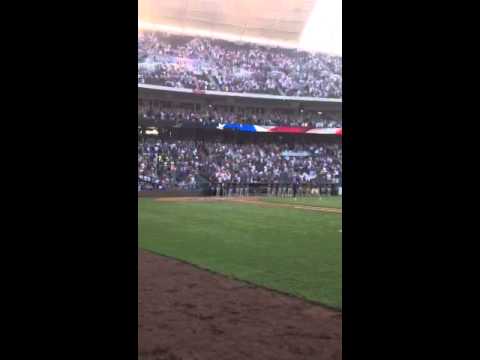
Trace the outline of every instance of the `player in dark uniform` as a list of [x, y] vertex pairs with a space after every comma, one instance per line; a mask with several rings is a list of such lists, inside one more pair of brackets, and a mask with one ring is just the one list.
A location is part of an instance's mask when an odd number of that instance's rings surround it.
[[296, 176], [293, 177], [292, 185], [293, 197], [296, 199], [297, 194], [300, 183], [299, 180], [300, 179]]

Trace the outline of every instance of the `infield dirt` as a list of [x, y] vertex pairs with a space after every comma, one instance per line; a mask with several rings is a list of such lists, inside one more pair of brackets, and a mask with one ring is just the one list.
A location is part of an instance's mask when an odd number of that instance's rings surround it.
[[263, 359], [280, 360], [311, 359], [341, 359], [341, 313], [292, 297], [284, 295], [225, 277], [176, 260], [139, 250], [138, 298], [139, 312], [138, 316], [139, 360], [218, 360]]

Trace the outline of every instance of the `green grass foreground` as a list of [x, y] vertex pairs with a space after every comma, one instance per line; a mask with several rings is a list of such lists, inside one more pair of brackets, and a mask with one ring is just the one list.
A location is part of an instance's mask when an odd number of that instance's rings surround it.
[[326, 196], [324, 197], [297, 197], [297, 199], [289, 197], [284, 198], [278, 197], [267, 197], [259, 198], [263, 201], [271, 203], [292, 204], [297, 205], [301, 205], [323, 207], [335, 208], [342, 209], [342, 196]]
[[139, 200], [139, 247], [157, 253], [180, 259], [210, 270], [273, 289], [282, 291], [340, 309], [342, 300], [341, 293], [342, 276], [341, 267], [342, 236], [341, 229], [341, 215], [288, 208], [267, 208], [255, 205], [225, 202], [211, 203], [183, 203], [157, 202], [152, 199], [144, 198]]

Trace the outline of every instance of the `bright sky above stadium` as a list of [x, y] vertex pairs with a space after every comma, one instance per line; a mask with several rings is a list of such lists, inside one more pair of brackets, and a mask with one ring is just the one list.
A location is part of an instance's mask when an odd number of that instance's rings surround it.
[[300, 41], [300, 47], [310, 50], [323, 52], [338, 55], [342, 55], [342, 0], [317, 0], [312, 13], [303, 31]]

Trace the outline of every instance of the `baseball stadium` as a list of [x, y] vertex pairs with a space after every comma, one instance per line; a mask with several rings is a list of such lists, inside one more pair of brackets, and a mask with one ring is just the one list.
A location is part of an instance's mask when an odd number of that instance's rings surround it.
[[[138, 358], [142, 360], [291, 359], [342, 359], [342, 81], [341, 22], [332, 23], [333, 13], [341, 15], [341, 0], [265, 0], [261, 2], [250, 0], [139, 0], [138, 61], [138, 264]], [[332, 28], [339, 25], [340, 36], [332, 46]]]

